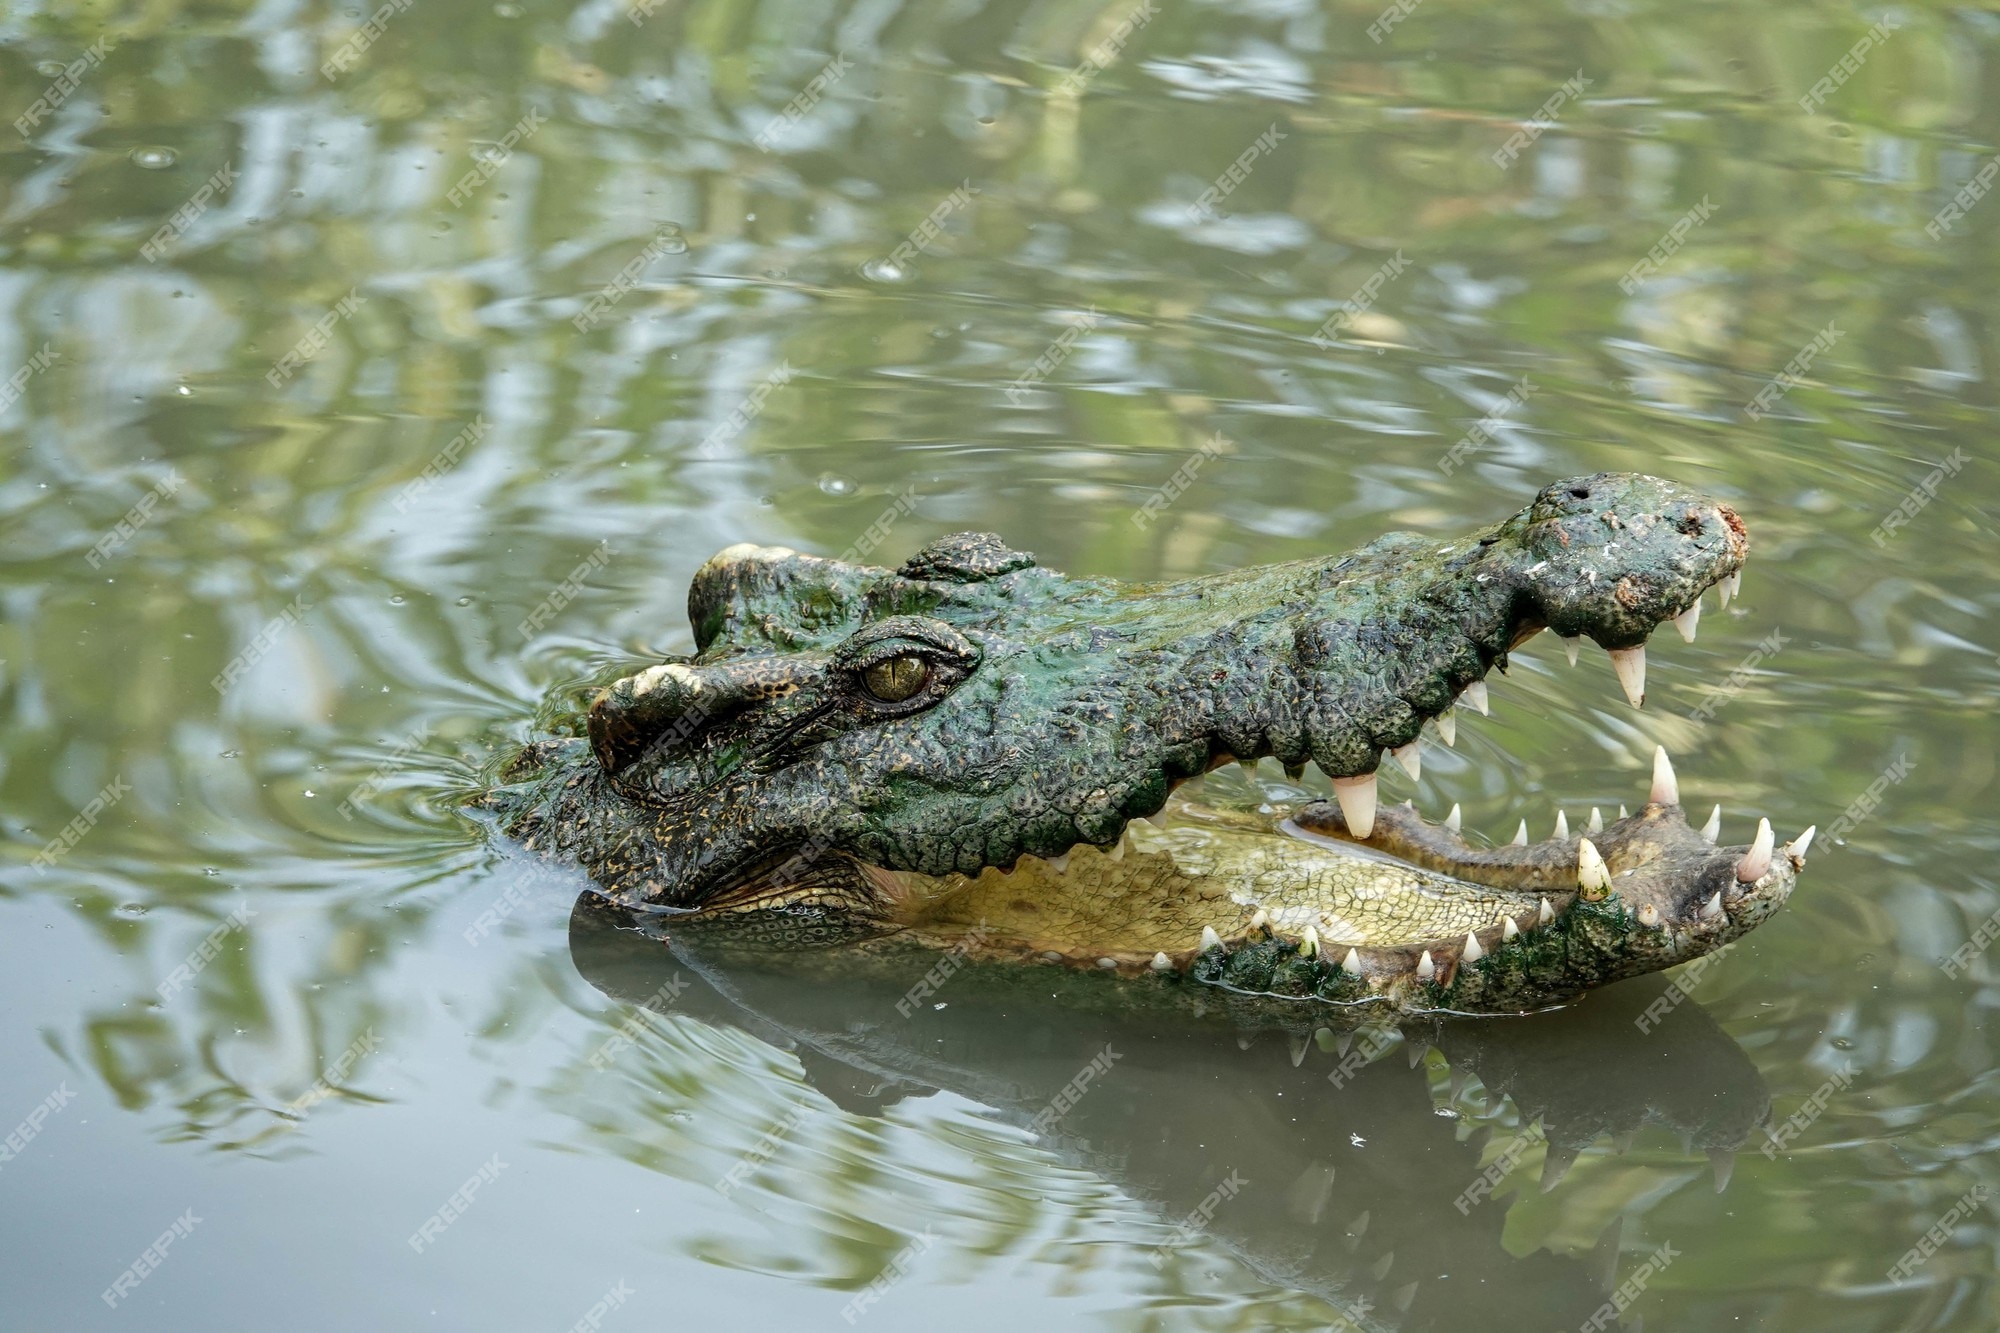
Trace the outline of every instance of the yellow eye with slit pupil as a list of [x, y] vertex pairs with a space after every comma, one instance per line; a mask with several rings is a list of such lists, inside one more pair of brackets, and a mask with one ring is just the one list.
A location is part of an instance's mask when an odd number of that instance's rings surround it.
[[869, 694], [879, 701], [893, 703], [905, 701], [917, 694], [924, 687], [930, 672], [927, 663], [920, 657], [907, 655], [890, 658], [870, 666], [863, 672], [862, 681]]

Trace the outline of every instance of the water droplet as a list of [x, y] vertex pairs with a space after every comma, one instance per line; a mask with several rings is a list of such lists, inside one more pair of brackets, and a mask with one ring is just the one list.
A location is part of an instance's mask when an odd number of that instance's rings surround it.
[[226, 759], [233, 759], [238, 758], [242, 755], [240, 750], [231, 749], [221, 752], [219, 757]]
[[53, 60], [38, 62], [35, 66], [37, 72], [48, 77], [54, 77], [62, 75], [66, 68], [62, 62]]
[[509, 3], [503, 3], [495, 6], [493, 11], [497, 16], [505, 18], [516, 18], [521, 16], [523, 12], [522, 7]]
[[116, 914], [127, 919], [135, 919], [143, 917], [147, 914], [148, 910], [146, 905], [134, 902], [122, 904], [115, 909]]
[[310, 789], [305, 789], [302, 794], [308, 798], [316, 797], [316, 793]]
[[657, 236], [657, 246], [663, 253], [676, 255], [686, 253], [690, 247], [687, 239], [682, 229], [678, 224], [666, 223], [659, 228]]
[[1854, 1048], [1855, 1044], [1852, 1039], [1845, 1037], [1836, 1037], [1831, 1039], [1830, 1044], [1840, 1050], [1850, 1050]]
[[440, 236], [449, 232], [452, 230], [452, 224], [447, 220], [442, 220], [437, 223], [431, 235]]
[[455, 604], [460, 607], [466, 607], [471, 605], [473, 601], [472, 597], [468, 595], [462, 596], [456, 599]]
[[862, 277], [872, 282], [889, 283], [900, 283], [908, 280], [914, 270], [907, 270], [887, 259], [877, 258], [864, 263], [859, 270]]
[[833, 496], [842, 496], [852, 494], [858, 488], [854, 480], [836, 473], [828, 472], [822, 474], [818, 480], [818, 487], [823, 493]]
[[192, 396], [192, 389], [184, 384], [177, 386], [176, 391], [177, 395], [185, 397]]
[[390, 604], [399, 606], [406, 604], [406, 597], [401, 594], [390, 595], [388, 600]]
[[135, 148], [129, 153], [130, 161], [142, 168], [152, 170], [162, 170], [174, 166], [178, 160], [178, 152], [170, 147], [154, 145]]

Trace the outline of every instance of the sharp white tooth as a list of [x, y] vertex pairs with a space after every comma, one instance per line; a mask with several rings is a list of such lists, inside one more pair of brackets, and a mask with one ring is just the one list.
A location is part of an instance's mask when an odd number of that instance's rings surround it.
[[1581, 636], [1558, 636], [1561, 640], [1569, 665], [1573, 667], [1578, 663], [1581, 644]]
[[1537, 925], [1547, 925], [1553, 920], [1554, 912], [1547, 898], [1543, 897], [1539, 902]]
[[1163, 810], [1152, 815], [1143, 817], [1145, 821], [1155, 828], [1165, 828], [1167, 821], [1166, 812]]
[[1678, 805], [1679, 799], [1677, 779], [1664, 746], [1656, 746], [1652, 783], [1649, 799], [1652, 803], [1669, 806]]
[[1603, 891], [1608, 891], [1611, 882], [1607, 867], [1599, 851], [1588, 838], [1579, 841], [1578, 883], [1586, 898], [1596, 891], [1600, 897]]
[[1701, 602], [1698, 596], [1688, 609], [1673, 618], [1673, 623], [1685, 642], [1691, 643], [1696, 640], [1698, 623], [1701, 611]]
[[1320, 940], [1316, 927], [1309, 922], [1304, 929], [1300, 950], [1301, 955], [1308, 958], [1314, 957], [1319, 953]]
[[1637, 918], [1641, 924], [1650, 928], [1658, 927], [1661, 921], [1661, 917], [1657, 907], [1649, 903], [1641, 906], [1637, 914]]
[[1645, 648], [1643, 644], [1630, 648], [1609, 651], [1609, 655], [1620, 685], [1629, 702], [1635, 707], [1643, 706], [1645, 695], [1646, 658]]
[[1490, 714], [1487, 686], [1483, 680], [1476, 680], [1465, 687], [1461, 697], [1462, 702], [1468, 703], [1483, 716]]
[[1699, 831], [1701, 836], [1712, 845], [1716, 842], [1719, 836], [1721, 817], [1721, 808], [1719, 803], [1714, 806], [1708, 819]]
[[1365, 840], [1371, 836], [1377, 807], [1377, 779], [1374, 773], [1356, 777], [1331, 779], [1339, 806], [1351, 833], [1358, 839]]
[[1125, 843], [1122, 833], [1119, 841], [1115, 843], [1111, 850], [1103, 854], [1111, 861], [1117, 861], [1122, 860], [1125, 850]]
[[1429, 981], [1435, 978], [1436, 967], [1429, 951], [1424, 951], [1416, 968], [1416, 975], [1420, 980]]
[[1816, 832], [1816, 825], [1810, 826], [1789, 845], [1788, 852], [1793, 859], [1799, 862], [1803, 862]]
[[1357, 950], [1350, 947], [1341, 964], [1343, 971], [1350, 974], [1359, 974], [1361, 966]]
[[1173, 971], [1173, 964], [1167, 955], [1163, 952], [1156, 952], [1150, 964], [1152, 969], [1159, 972]]
[[1440, 737], [1448, 747], [1455, 747], [1456, 735], [1456, 720], [1454, 712], [1448, 710], [1436, 718], [1437, 729]]
[[1413, 781], [1420, 780], [1421, 768], [1420, 741], [1414, 740], [1406, 745], [1394, 748], [1391, 752]]
[[1590, 819], [1587, 824], [1586, 833], [1591, 836], [1603, 832], [1604, 825], [1600, 810], [1596, 807], [1592, 807]]
[[1554, 838], [1558, 840], [1567, 840], [1570, 835], [1565, 811], [1559, 809], [1556, 819], [1554, 834]]
[[1774, 836], [1769, 822], [1767, 818], [1760, 820], [1757, 832], [1750, 849], [1737, 865], [1736, 872], [1737, 881], [1745, 883], [1754, 883], [1769, 872], [1774, 848]]
[[1309, 1038], [1304, 1034], [1293, 1034], [1290, 1038], [1289, 1054], [1292, 1065], [1295, 1069], [1301, 1066], [1309, 1049]]
[[1528, 842], [1527, 828], [1524, 818], [1520, 823], [1511, 845], [1518, 846], [1526, 846]]
[[1443, 827], [1456, 834], [1460, 832], [1462, 827], [1462, 817], [1460, 804], [1454, 803], [1453, 807], [1443, 822]]
[[1741, 597], [1742, 572], [1740, 568], [1731, 574], [1726, 579], [1729, 599], [1733, 600]]
[[1714, 921], [1722, 918], [1724, 914], [1722, 890], [1717, 890], [1701, 909], [1699, 915], [1704, 921]]
[[1201, 938], [1201, 948], [1205, 951], [1209, 949], [1220, 947], [1222, 943], [1220, 936], [1212, 926], [1203, 926]]
[[1067, 851], [1063, 853], [1045, 858], [1048, 864], [1059, 874], [1067, 873], [1071, 853]]
[[1619, 817], [1621, 820], [1629, 817], [1629, 812], [1627, 806], [1621, 802], [1619, 809]]
[[1504, 941], [1511, 941], [1519, 935], [1519, 928], [1512, 916], [1504, 919], [1502, 935]]
[[1255, 913], [1250, 923], [1250, 929], [1257, 930], [1266, 928], [1268, 921], [1268, 912], [1260, 906]]
[[1462, 962], [1467, 964], [1474, 963], [1485, 956], [1485, 952], [1474, 933], [1468, 932], [1461, 956]]

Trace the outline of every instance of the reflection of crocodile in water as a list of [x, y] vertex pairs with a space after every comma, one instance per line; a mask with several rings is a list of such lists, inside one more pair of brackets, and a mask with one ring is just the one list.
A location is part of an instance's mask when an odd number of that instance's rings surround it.
[[[1669, 1135], [1714, 1158], [1719, 1184], [1731, 1157], [1769, 1117], [1770, 1093], [1748, 1056], [1695, 1003], [1661, 1004], [1671, 993], [1658, 976], [1618, 985], [1583, 1005], [1502, 1022], [1417, 1020], [1344, 1032], [1271, 1033], [1257, 1016], [1211, 1010], [1194, 1019], [1172, 993], [1109, 985], [1086, 973], [967, 960], [932, 999], [905, 1006], [937, 955], [838, 957], [835, 953], [711, 955], [704, 934], [674, 930], [670, 951], [659, 940], [674, 920], [648, 913], [635, 931], [630, 914], [585, 893], [571, 918], [570, 953], [581, 975], [608, 996], [680, 1016], [741, 1029], [797, 1057], [810, 1084], [849, 1114], [875, 1115], [903, 1098], [946, 1091], [992, 1108], [1070, 1164], [1102, 1177], [1160, 1217], [1163, 1261], [1183, 1245], [1219, 1243], [1267, 1281], [1330, 1301], [1340, 1329], [1460, 1328], [1478, 1310], [1505, 1328], [1613, 1327], [1612, 1283], [1631, 1279], [1655, 1247], [1614, 1227], [1589, 1248], [1603, 1221], [1631, 1212], [1677, 1176], [1690, 1185], [1709, 1168], [1676, 1161]], [[1553, 1189], [1584, 1148], [1603, 1135], [1622, 1153], [1646, 1126], [1667, 1134], [1615, 1169], [1581, 1174], [1563, 1186], [1562, 1231], [1537, 1248], [1509, 1201], [1528, 1179]], [[619, 1054], [637, 1090], [662, 1086], [643, 1072], [643, 1053]], [[590, 1082], [590, 1119], [601, 1123], [618, 1096]]]
[[[1453, 743], [1457, 705], [1486, 709], [1485, 674], [1539, 630], [1605, 647], [1632, 703], [1643, 701], [1647, 634], [1668, 619], [1691, 639], [1704, 591], [1734, 592], [1748, 544], [1735, 512], [1670, 481], [1603, 473], [1553, 484], [1507, 521], [1453, 541], [1392, 534], [1350, 554], [1153, 586], [1063, 576], [983, 534], [944, 537], [894, 571], [760, 547], [726, 549], [694, 575], [688, 605], [699, 652], [615, 681], [567, 729], [586, 734], [531, 744], [487, 800], [533, 851], [581, 863], [612, 902], [728, 924], [750, 946], [940, 947], [1118, 974], [1134, 984], [1367, 1003], [1369, 1010], [1519, 1012], [1710, 952], [1759, 924], [1789, 897], [1813, 830], [1779, 850], [1765, 821], [1750, 847], [1717, 848], [1718, 815], [1698, 832], [1683, 818], [1671, 765], [1658, 752], [1650, 799], [1637, 813], [1538, 843], [1481, 848], [1405, 806], [1378, 810], [1375, 769], [1387, 752], [1415, 776], [1425, 724]], [[1336, 801], [1306, 804], [1281, 821], [1238, 815], [1156, 821], [1179, 783], [1223, 764], [1270, 756], [1295, 774], [1310, 759], [1332, 779]]]

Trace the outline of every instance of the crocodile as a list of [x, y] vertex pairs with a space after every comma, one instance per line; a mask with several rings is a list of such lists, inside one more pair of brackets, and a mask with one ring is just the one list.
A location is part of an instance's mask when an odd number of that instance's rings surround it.
[[[1747, 846], [1718, 846], [1720, 808], [1698, 829], [1682, 810], [1672, 761], [1657, 749], [1646, 802], [1541, 841], [1486, 846], [1465, 838], [1457, 806], [1439, 822], [1379, 799], [1378, 769], [1390, 757], [1419, 783], [1426, 734], [1452, 746], [1462, 711], [1488, 712], [1487, 675], [1544, 629], [1574, 658], [1585, 637], [1606, 651], [1628, 701], [1644, 704], [1647, 637], [1667, 620], [1691, 641], [1706, 592], [1726, 602], [1739, 591], [1748, 535], [1735, 511], [1672, 480], [1604, 472], [1550, 484], [1513, 517], [1454, 540], [1394, 532], [1350, 553], [1154, 584], [1065, 576], [985, 532], [942, 536], [893, 569], [746, 543], [723, 550], [694, 573], [687, 602], [697, 652], [650, 663], [549, 712], [547, 731], [512, 757], [482, 800], [503, 832], [542, 858], [580, 866], [608, 903], [759, 952], [945, 950], [963, 957], [1090, 970], [1121, 981], [1396, 1014], [1528, 1012], [1720, 949], [1769, 917], [1792, 893], [1814, 829], [1779, 847], [1767, 818]], [[1296, 780], [1316, 764], [1333, 792], [1277, 813], [1194, 802], [1178, 787], [1224, 765], [1268, 759]]]

